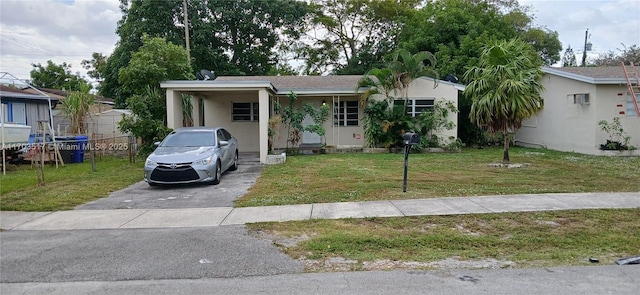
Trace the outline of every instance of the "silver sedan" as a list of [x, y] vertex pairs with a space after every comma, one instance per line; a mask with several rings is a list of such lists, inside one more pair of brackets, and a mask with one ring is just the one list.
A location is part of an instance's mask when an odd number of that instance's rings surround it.
[[183, 127], [175, 130], [168, 135], [147, 158], [144, 169], [144, 179], [149, 185], [164, 184], [205, 183], [219, 184], [223, 172], [228, 170], [232, 171], [238, 169], [238, 154], [237, 139], [230, 134], [226, 129], [218, 127]]

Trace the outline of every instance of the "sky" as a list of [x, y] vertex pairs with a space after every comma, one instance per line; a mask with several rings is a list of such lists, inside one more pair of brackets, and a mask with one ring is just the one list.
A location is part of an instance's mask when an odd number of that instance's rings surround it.
[[[99, 52], [107, 56], [111, 54], [118, 40], [116, 33], [117, 22], [122, 18], [118, 0], [1, 0], [0, 5], [0, 72], [6, 72], [20, 79], [29, 79], [33, 64], [45, 65], [49, 59], [57, 64], [71, 64], [71, 71], [87, 78], [86, 72], [81, 66], [81, 60], [90, 59], [93, 52]], [[588, 53], [589, 59], [610, 51], [619, 53], [623, 46], [640, 45], [640, 0], [619, 0], [615, 1], [599, 0], [582, 1], [574, 0], [519, 0], [519, 4], [531, 6], [530, 14], [535, 16], [534, 24], [558, 32], [563, 49], [570, 45], [580, 62], [585, 41], [585, 33], [588, 29], [588, 40], [592, 45], [593, 51]]]

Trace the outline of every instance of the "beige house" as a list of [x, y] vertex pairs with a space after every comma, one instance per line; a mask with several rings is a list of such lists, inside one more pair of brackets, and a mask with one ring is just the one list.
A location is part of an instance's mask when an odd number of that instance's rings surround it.
[[[544, 109], [537, 115], [525, 121], [523, 126], [515, 135], [515, 143], [519, 145], [598, 155], [610, 153], [600, 150], [600, 145], [605, 143], [610, 136], [601, 130], [598, 122], [602, 120], [612, 122], [613, 118], [619, 118], [625, 133], [632, 138], [630, 144], [636, 148], [640, 148], [640, 117], [633, 101], [622, 66], [616, 67], [587, 67], [543, 68], [543, 84], [545, 88], [542, 94], [544, 101]], [[632, 83], [637, 87], [637, 82], [634, 75]], [[640, 93], [636, 93], [636, 99], [640, 99]]]
[[[241, 152], [259, 152], [261, 163], [267, 163], [268, 143], [268, 121], [273, 112], [274, 101], [278, 101], [285, 107], [288, 103], [287, 95], [293, 91], [298, 95], [298, 104], [309, 103], [319, 108], [323, 103], [331, 106], [328, 120], [324, 125], [326, 132], [325, 141], [326, 145], [338, 148], [350, 148], [365, 146], [364, 130], [361, 119], [364, 117], [363, 108], [359, 103], [360, 96], [364, 89], [357, 89], [358, 81], [363, 77], [359, 75], [341, 75], [339, 76], [235, 76], [219, 77], [214, 80], [182, 81], [168, 81], [161, 83], [161, 87], [166, 89], [168, 127], [175, 129], [183, 126], [183, 117], [182, 94], [193, 95], [192, 103], [194, 111], [192, 117], [195, 126], [223, 126], [238, 139]], [[432, 107], [435, 101], [442, 99], [451, 100], [457, 108], [459, 92], [464, 89], [463, 85], [438, 80], [438, 86], [434, 88], [435, 81], [430, 78], [420, 78], [415, 80], [409, 89], [409, 95], [412, 113], [417, 114], [423, 109]], [[302, 136], [301, 145], [320, 145], [323, 139], [317, 134], [305, 132]], [[287, 131], [281, 125], [274, 144], [277, 149], [286, 147]], [[441, 137], [457, 136], [457, 129], [444, 131]], [[457, 125], [457, 114], [452, 113], [449, 119]], [[306, 118], [302, 125], [313, 124], [311, 118]]]

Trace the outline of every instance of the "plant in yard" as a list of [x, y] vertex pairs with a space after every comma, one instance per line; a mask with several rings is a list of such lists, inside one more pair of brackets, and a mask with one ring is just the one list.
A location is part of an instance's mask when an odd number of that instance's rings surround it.
[[[403, 48], [393, 52], [392, 60], [386, 68], [380, 69], [375, 68], [371, 70], [360, 80], [358, 87], [367, 87], [361, 97], [361, 104], [365, 106], [363, 123], [365, 131], [366, 142], [368, 146], [373, 147], [383, 146], [388, 148], [402, 146], [402, 133], [409, 131], [418, 131], [419, 120], [408, 115], [405, 108], [408, 97], [409, 85], [416, 79], [423, 76], [438, 77], [438, 73], [433, 68], [435, 64], [435, 56], [429, 52], [424, 51], [413, 54]], [[404, 100], [404, 104], [399, 105], [394, 103], [396, 91]], [[378, 100], [370, 99], [376, 95], [380, 96]], [[424, 62], [429, 61], [429, 66]], [[436, 80], [434, 87], [438, 85]]]
[[94, 95], [89, 93], [91, 86], [87, 84], [79, 85], [79, 90], [73, 92], [61, 102], [65, 114], [70, 120], [70, 131], [74, 134], [85, 134], [86, 132], [85, 120], [90, 114], [90, 107], [95, 103]]
[[442, 129], [449, 130], [455, 128], [455, 124], [448, 119], [449, 113], [457, 113], [458, 111], [453, 102], [442, 99], [435, 101], [433, 109], [423, 111], [416, 119], [416, 132], [424, 135], [421, 141], [421, 148], [432, 147], [438, 147], [443, 144], [437, 135]]
[[[418, 52], [412, 55], [407, 49], [398, 49], [393, 54], [393, 59], [387, 66], [394, 74], [394, 85], [400, 92], [405, 101], [408, 99], [408, 95], [409, 85], [416, 79], [423, 76], [434, 77], [434, 88], [437, 87], [438, 72], [435, 70], [436, 60], [435, 56], [431, 52], [425, 51]], [[425, 61], [429, 61], [429, 65], [425, 65]]]
[[280, 114], [281, 106], [278, 101], [273, 101], [273, 111], [274, 115], [271, 116], [268, 121], [268, 153], [273, 155], [273, 148], [275, 137], [278, 136], [278, 128], [282, 122], [282, 115]]
[[304, 130], [302, 123], [306, 114], [304, 109], [296, 107], [295, 104], [298, 99], [297, 94], [292, 91], [287, 95], [288, 99], [288, 105], [282, 109], [282, 123], [287, 129], [287, 143], [286, 150], [289, 150], [289, 144], [291, 142], [292, 148], [296, 148], [302, 137], [302, 133]]
[[626, 134], [622, 127], [619, 117], [614, 117], [611, 123], [605, 120], [598, 121], [598, 125], [600, 126], [601, 131], [605, 132], [609, 137], [605, 144], [601, 144], [600, 147], [601, 150], [630, 150], [635, 148], [629, 144], [631, 137]]
[[540, 69], [542, 61], [535, 51], [529, 44], [517, 39], [507, 41], [501, 40], [492, 40], [485, 46], [479, 61], [479, 65], [471, 68], [465, 73], [464, 79], [469, 82], [464, 92], [472, 98], [472, 104], [469, 118], [480, 127], [486, 127], [489, 132], [500, 132], [503, 136], [503, 163], [508, 164], [510, 160], [509, 153], [509, 134], [514, 132], [521, 127], [523, 121], [538, 113], [543, 107], [543, 101], [539, 93], [544, 89], [541, 83], [542, 73]]
[[164, 97], [159, 89], [148, 87], [144, 93], [139, 95], [135, 95], [127, 99], [127, 103], [134, 115], [123, 115], [123, 119], [118, 124], [120, 130], [130, 132], [137, 137], [141, 138], [142, 142], [139, 151], [142, 155], [150, 153], [154, 150], [154, 142], [162, 140], [170, 131], [162, 117], [158, 118], [157, 114], [163, 109], [165, 104]]
[[329, 114], [329, 106], [325, 103], [322, 104], [318, 110], [310, 104], [306, 103], [302, 107], [304, 112], [312, 118], [315, 123], [304, 127], [304, 130], [310, 132], [315, 133], [322, 137], [322, 146], [326, 148], [326, 131], [323, 124], [327, 121]]

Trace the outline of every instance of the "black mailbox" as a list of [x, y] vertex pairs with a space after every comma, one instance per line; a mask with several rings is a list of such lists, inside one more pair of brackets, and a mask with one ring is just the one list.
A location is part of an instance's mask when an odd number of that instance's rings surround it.
[[410, 132], [408, 132], [403, 135], [405, 145], [417, 145], [420, 143], [418, 134]]

